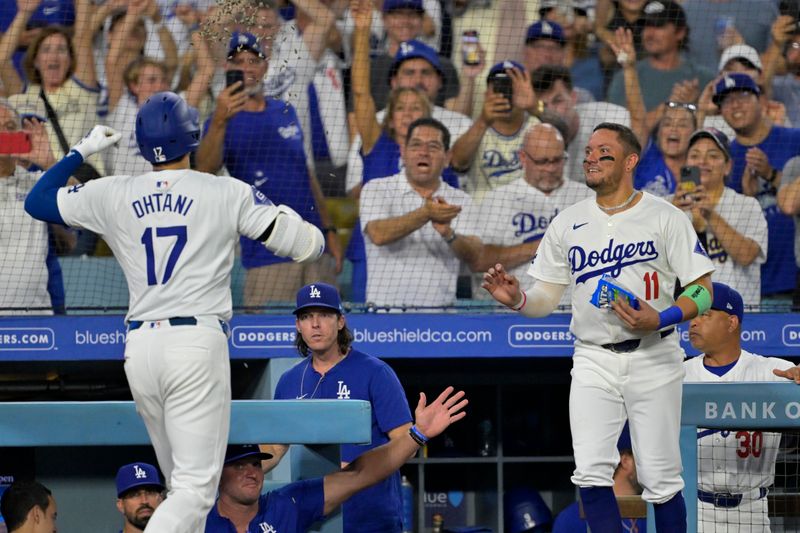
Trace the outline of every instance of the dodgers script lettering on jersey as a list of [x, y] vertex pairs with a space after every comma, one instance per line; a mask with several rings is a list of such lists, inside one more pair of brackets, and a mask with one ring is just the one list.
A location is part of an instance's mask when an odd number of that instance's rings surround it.
[[614, 277], [618, 277], [624, 267], [657, 259], [660, 255], [653, 240], [623, 243], [616, 243], [613, 238], [608, 241], [606, 246], [599, 250], [587, 250], [581, 246], [572, 246], [569, 250], [568, 255], [572, 274], [583, 272], [587, 268], [601, 267], [581, 274], [575, 278], [576, 283], [583, 283], [592, 278], [608, 273]]
[[558, 215], [559, 209], [555, 208], [551, 216], [541, 215], [538, 216], [533, 213], [525, 212], [519, 212], [513, 215], [511, 222], [514, 229], [514, 237], [520, 237], [524, 236], [524, 242], [529, 242], [541, 239], [552, 220]]

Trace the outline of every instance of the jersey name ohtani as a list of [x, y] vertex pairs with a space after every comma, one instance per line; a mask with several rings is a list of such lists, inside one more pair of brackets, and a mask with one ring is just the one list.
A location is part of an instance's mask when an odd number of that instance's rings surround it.
[[152, 193], [144, 196], [138, 200], [133, 201], [131, 206], [137, 218], [141, 218], [146, 215], [158, 212], [171, 212], [180, 214], [186, 217], [194, 201], [192, 198], [180, 194], [174, 195], [171, 193]]
[[599, 265], [598, 269], [588, 271], [576, 277], [576, 284], [585, 282], [590, 279], [608, 273], [614, 277], [618, 277], [623, 267], [639, 263], [652, 261], [660, 256], [652, 240], [621, 244], [616, 244], [612, 238], [606, 247], [599, 251], [595, 249], [587, 252], [582, 246], [573, 246], [569, 249], [568, 254], [572, 274], [577, 273], [589, 268], [593, 268]]

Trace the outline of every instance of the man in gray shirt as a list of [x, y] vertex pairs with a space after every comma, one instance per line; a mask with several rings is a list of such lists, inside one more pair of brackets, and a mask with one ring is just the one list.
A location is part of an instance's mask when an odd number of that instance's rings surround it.
[[691, 26], [687, 54], [693, 64], [714, 70], [719, 62], [721, 52], [728, 46], [738, 43], [733, 41], [737, 35], [741, 37], [743, 42], [753, 47], [761, 54], [765, 51], [770, 40], [770, 27], [778, 15], [777, 0], [685, 0], [682, 5]]
[[[689, 36], [686, 14], [678, 3], [672, 0], [660, 0], [649, 2], [644, 9], [644, 17], [643, 44], [648, 56], [637, 62], [636, 66], [646, 109], [650, 113], [662, 103], [670, 99], [674, 86], [683, 82], [690, 82], [697, 85], [693, 101], [699, 96], [699, 92], [715, 75], [714, 71], [693, 64], [683, 55]], [[618, 71], [614, 76], [608, 90], [607, 101], [625, 107], [626, 101], [622, 71]]]

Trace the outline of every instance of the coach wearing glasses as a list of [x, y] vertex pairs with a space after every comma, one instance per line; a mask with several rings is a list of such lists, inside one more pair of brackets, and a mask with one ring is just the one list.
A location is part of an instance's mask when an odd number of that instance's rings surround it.
[[[473, 299], [491, 299], [488, 293], [480, 288], [483, 278], [482, 273], [499, 262], [524, 285], [525, 280], [533, 280], [525, 273], [550, 222], [560, 211], [591, 195], [592, 191], [584, 184], [564, 178], [564, 170], [567, 159], [564, 140], [559, 130], [549, 124], [544, 123], [531, 126], [524, 133], [522, 146], [519, 151], [522, 170], [515, 180], [488, 193], [472, 215], [477, 216], [468, 225], [475, 228], [483, 244], [482, 250], [470, 267], [476, 273], [473, 277]], [[567, 305], [569, 301], [569, 291], [565, 291], [560, 304]]]

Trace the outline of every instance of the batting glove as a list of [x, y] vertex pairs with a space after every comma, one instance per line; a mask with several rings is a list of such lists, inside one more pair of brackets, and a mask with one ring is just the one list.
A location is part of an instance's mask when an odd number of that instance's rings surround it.
[[81, 154], [85, 161], [90, 156], [103, 150], [117, 143], [121, 138], [121, 134], [108, 126], [100, 125], [96, 125], [88, 134], [75, 145], [72, 149]]

